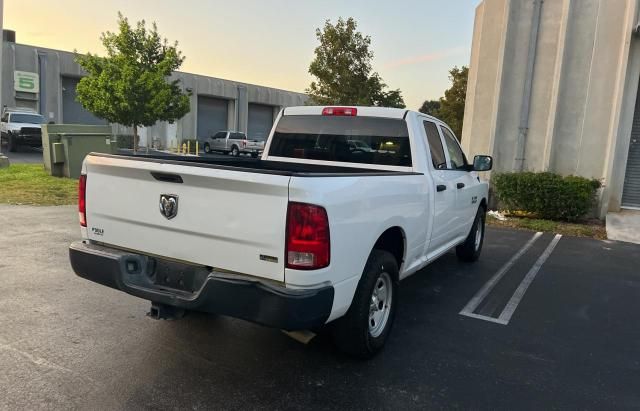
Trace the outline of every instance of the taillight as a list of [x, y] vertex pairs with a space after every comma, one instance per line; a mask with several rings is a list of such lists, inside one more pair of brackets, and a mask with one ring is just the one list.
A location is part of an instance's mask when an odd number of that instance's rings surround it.
[[322, 111], [322, 116], [357, 116], [357, 109], [354, 107], [325, 107]]
[[328, 266], [330, 262], [330, 240], [329, 225], [326, 210], [322, 207], [309, 204], [290, 202], [288, 206], [287, 219], [286, 250], [287, 268], [306, 270], [319, 269]]
[[87, 225], [86, 214], [86, 186], [87, 176], [83, 174], [79, 177], [78, 194], [78, 205], [79, 217], [80, 225], [84, 227], [88, 226]]

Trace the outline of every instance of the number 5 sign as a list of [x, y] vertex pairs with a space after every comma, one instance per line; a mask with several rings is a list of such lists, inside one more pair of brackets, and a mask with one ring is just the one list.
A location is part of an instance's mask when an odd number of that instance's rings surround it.
[[26, 72], [22, 71], [14, 71], [14, 87], [15, 91], [35, 93], [39, 93], [39, 77], [37, 73]]

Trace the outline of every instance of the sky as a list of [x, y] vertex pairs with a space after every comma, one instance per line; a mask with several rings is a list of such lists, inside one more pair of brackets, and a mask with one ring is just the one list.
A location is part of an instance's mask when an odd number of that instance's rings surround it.
[[391, 88], [401, 90], [408, 108], [418, 109], [424, 100], [439, 98], [449, 85], [448, 70], [454, 66], [469, 65], [475, 8], [480, 0], [418, 0], [414, 1], [350, 0], [226, 0], [101, 0], [4, 0], [4, 28], [15, 30], [17, 42], [56, 49], [103, 54], [103, 48], [99, 40], [101, 32], [115, 30], [118, 10], [132, 21], [143, 20], [157, 23], [160, 34], [172, 41], [177, 40], [186, 59], [181, 71], [302, 92], [312, 80], [307, 70], [317, 43], [315, 28], [322, 27], [326, 19], [334, 21], [339, 17], [355, 17], [360, 31], [371, 37], [374, 56], [373, 67]]

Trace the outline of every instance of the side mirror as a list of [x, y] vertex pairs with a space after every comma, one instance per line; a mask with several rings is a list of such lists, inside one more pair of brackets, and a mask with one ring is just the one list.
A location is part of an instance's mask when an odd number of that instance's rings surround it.
[[481, 155], [477, 155], [474, 157], [473, 166], [473, 171], [488, 171], [492, 169], [492, 158], [491, 156]]

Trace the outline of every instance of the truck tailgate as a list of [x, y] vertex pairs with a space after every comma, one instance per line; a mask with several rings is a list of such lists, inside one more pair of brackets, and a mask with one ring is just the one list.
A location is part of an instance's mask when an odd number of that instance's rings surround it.
[[[87, 234], [89, 239], [128, 249], [278, 281], [284, 281], [284, 250], [289, 176], [256, 173], [206, 167], [171, 164], [120, 157], [88, 156], [85, 161], [87, 176]], [[169, 219], [160, 209], [161, 195], [169, 195], [177, 198], [177, 215]], [[178, 176], [183, 182], [165, 181]]]

